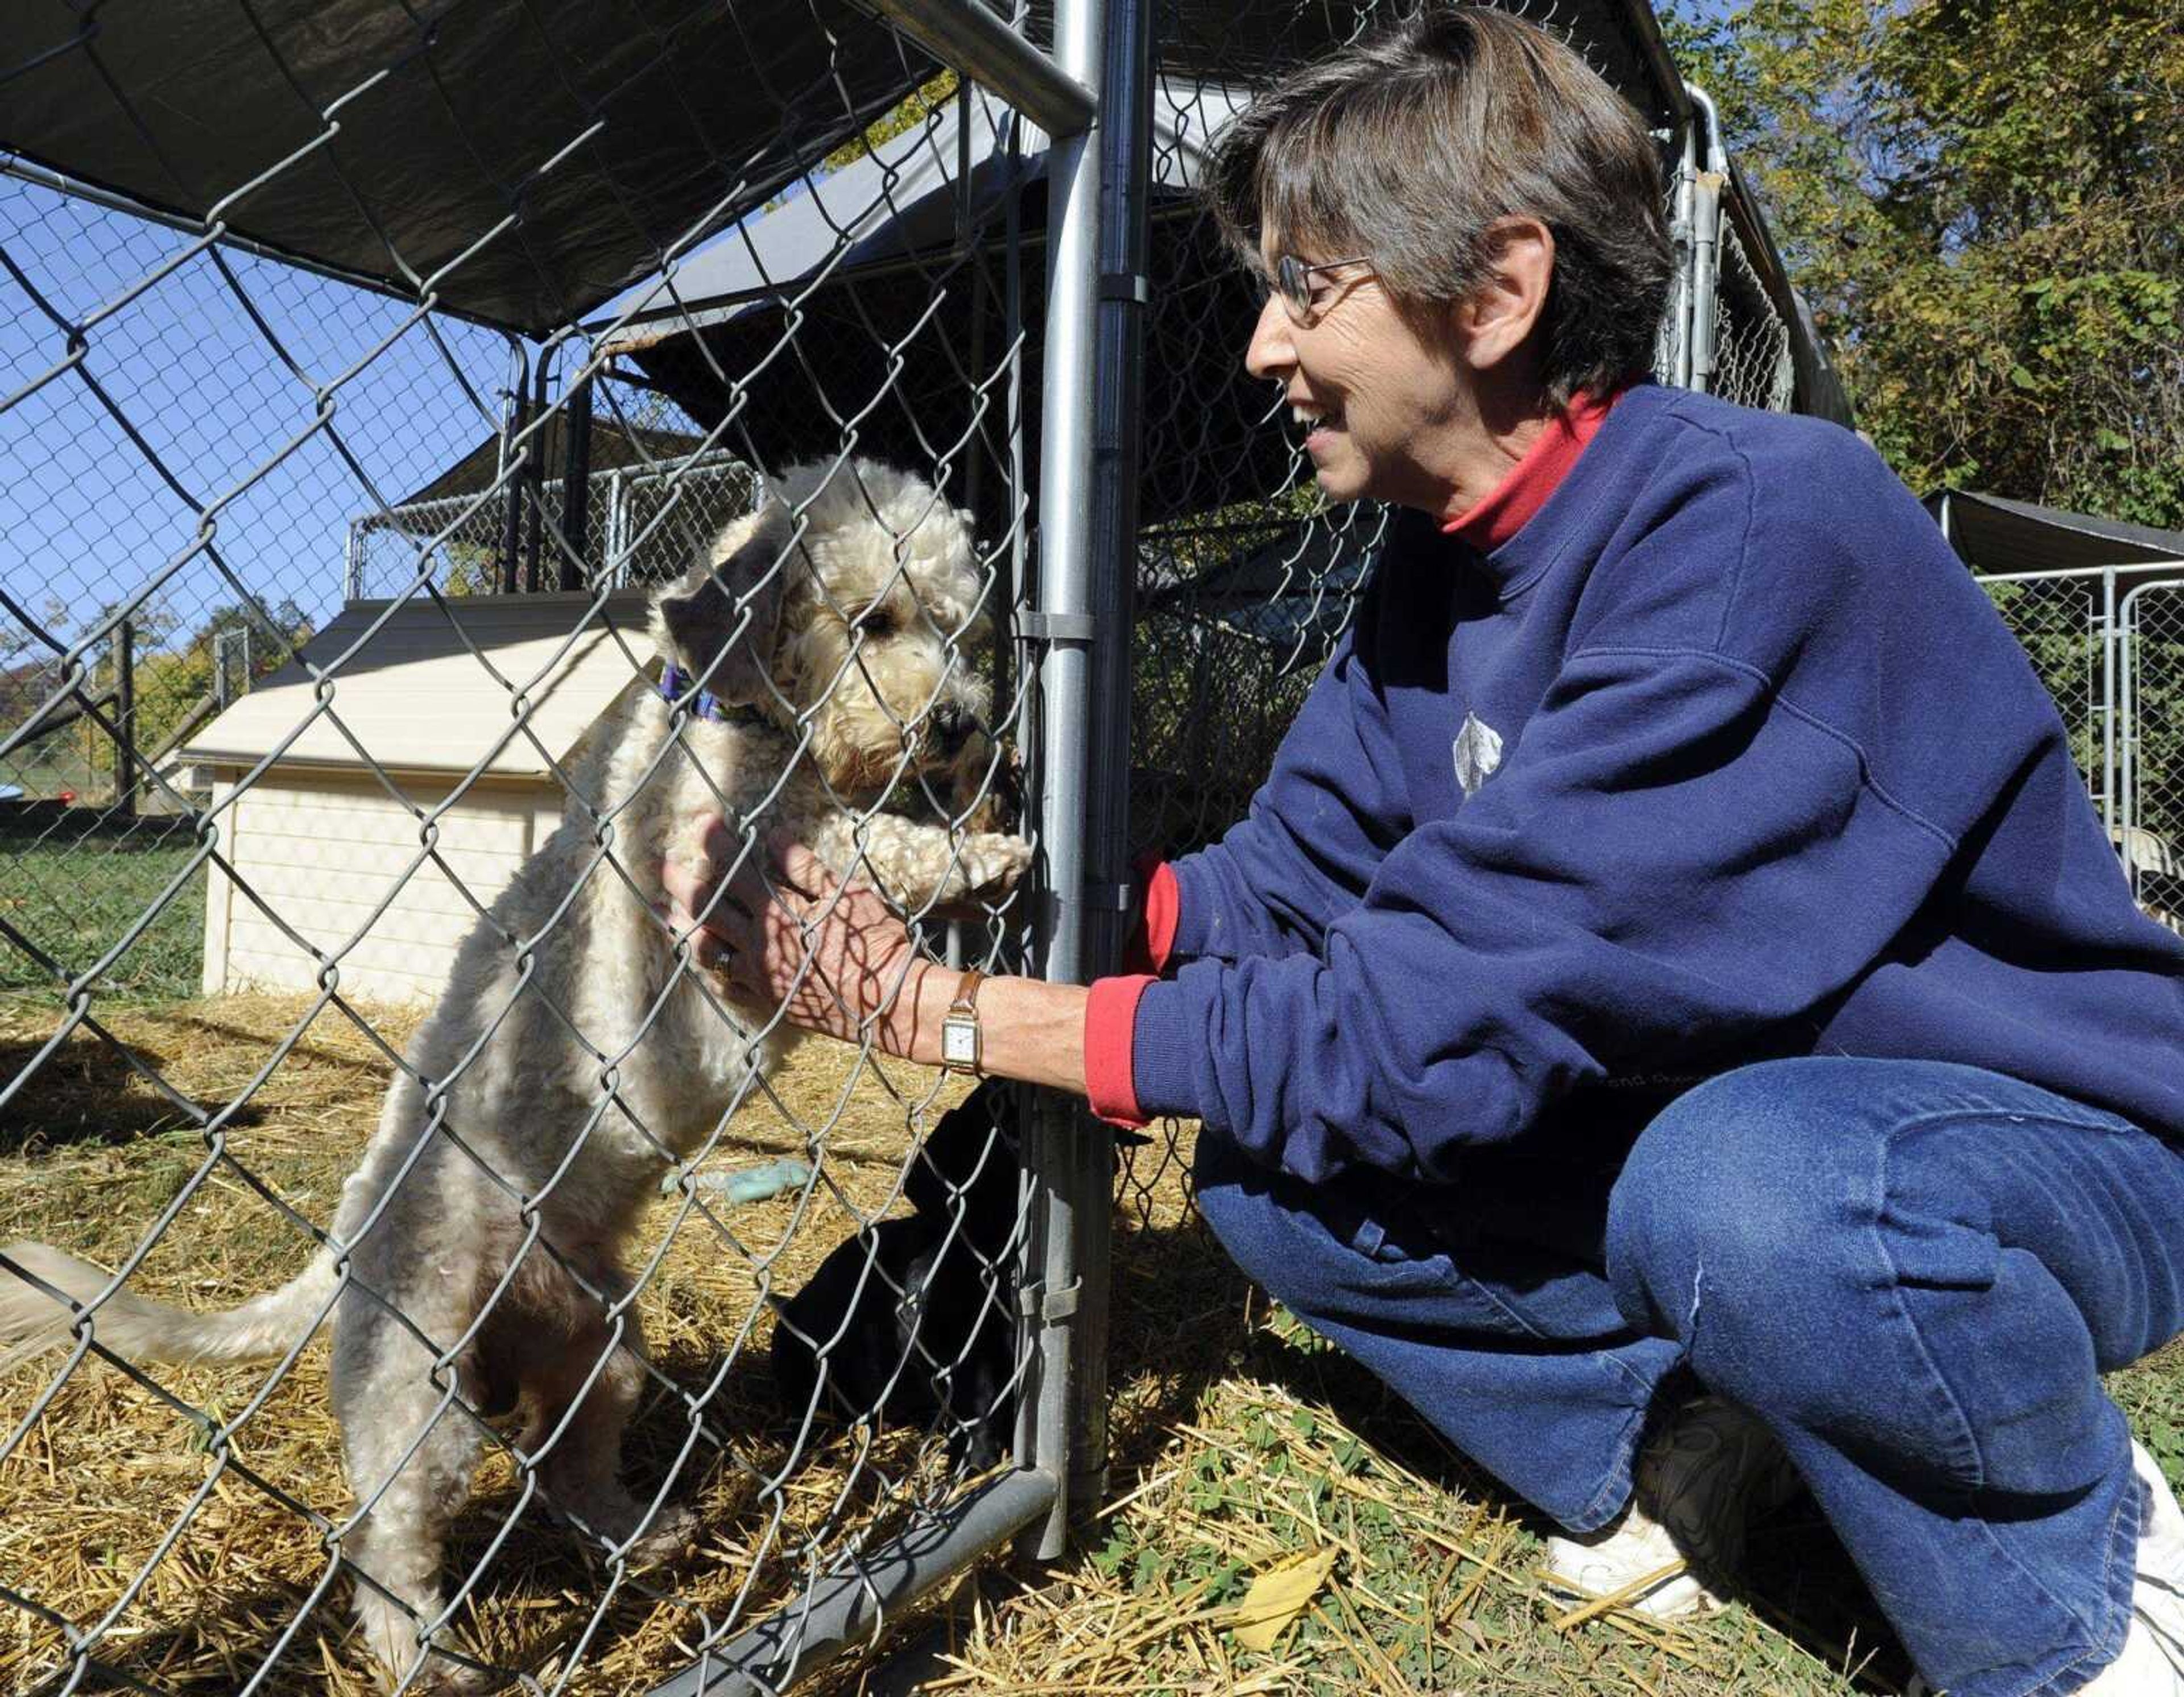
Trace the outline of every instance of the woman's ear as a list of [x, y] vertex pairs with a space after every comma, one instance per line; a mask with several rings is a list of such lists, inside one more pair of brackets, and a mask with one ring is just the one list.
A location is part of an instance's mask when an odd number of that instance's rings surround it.
[[1457, 309], [1457, 332], [1465, 360], [1475, 370], [1485, 370], [1502, 363], [1526, 343], [1543, 312], [1552, 281], [1556, 243], [1552, 232], [1537, 218], [1519, 217], [1501, 220], [1489, 228], [1486, 237], [1490, 256], [1485, 281]]

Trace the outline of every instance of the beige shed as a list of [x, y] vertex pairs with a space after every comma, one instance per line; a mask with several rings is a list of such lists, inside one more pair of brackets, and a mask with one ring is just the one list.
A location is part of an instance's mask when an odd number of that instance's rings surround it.
[[[318, 687], [301, 664], [291, 661], [214, 718], [190, 741], [183, 757], [210, 773], [221, 848], [237, 878], [212, 868], [206, 906], [203, 985], [207, 992], [316, 986], [325, 954], [339, 953], [343, 991], [389, 1001], [435, 996], [478, 911], [500, 894], [520, 864], [561, 822], [564, 796], [556, 776], [595, 723], [625, 689], [650, 686], [644, 594], [614, 595], [600, 617], [571, 634], [591, 598], [582, 594], [462, 598], [440, 605], [355, 600], [301, 650], [314, 666], [335, 668], [320, 712]], [[417, 859], [429, 822], [436, 827], [439, 863]], [[526, 702], [527, 728], [497, 747]], [[456, 793], [465, 777], [483, 760], [482, 775]]]

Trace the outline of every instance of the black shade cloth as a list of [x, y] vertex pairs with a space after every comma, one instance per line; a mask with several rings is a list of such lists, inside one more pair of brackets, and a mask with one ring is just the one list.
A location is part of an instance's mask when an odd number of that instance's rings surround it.
[[[187, 220], [220, 206], [231, 230], [273, 250], [415, 295], [428, 282], [438, 305], [533, 336], [575, 322], [657, 267], [670, 244], [720, 229], [769, 201], [801, 171], [939, 70], [928, 58], [846, 0], [15, 0], [0, 10], [0, 146], [58, 173]], [[1250, 81], [1324, 51], [1361, 27], [1361, 7], [1316, 0], [1184, 0], [1162, 8], [1168, 69]], [[1638, 0], [1586, 0], [1565, 8], [1574, 34], [1603, 70], [1659, 121], [1670, 114], [1657, 31]], [[1033, 8], [1028, 33], [1050, 40], [1051, 4]]]
[[0, 148], [164, 212], [198, 219], [219, 205], [230, 228], [273, 249], [415, 294], [429, 280], [437, 304], [532, 335], [569, 324], [657, 266], [667, 245], [762, 204], [799, 172], [938, 69], [868, 15], [838, 0], [451, 0], [406, 6], [392, 0], [117, 0], [93, 10], [54, 0], [16, 0], [0, 10]]

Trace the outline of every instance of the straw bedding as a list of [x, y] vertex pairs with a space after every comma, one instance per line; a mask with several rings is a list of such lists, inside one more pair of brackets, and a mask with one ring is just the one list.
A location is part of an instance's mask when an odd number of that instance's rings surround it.
[[[1350, 1363], [1249, 1289], [1189, 1209], [1187, 1127], [1170, 1136], [1135, 1153], [1117, 1187], [1111, 1354], [1111, 1487], [1075, 1553], [1045, 1570], [991, 1562], [925, 1606], [889, 1644], [903, 1655], [843, 1663], [805, 1688], [822, 1694], [922, 1690], [1023, 1697], [1137, 1694], [1643, 1693], [1653, 1697], [1769, 1689], [1796, 1696], [1897, 1689], [1907, 1666], [1811, 1504], [1786, 1509], [1756, 1532], [1751, 1588], [1726, 1614], [1669, 1628], [1616, 1608], [1570, 1610], [1536, 1583], [1541, 1527]], [[465, 1623], [478, 1646], [550, 1691], [642, 1694], [688, 1662], [710, 1627], [755, 1619], [799, 1587], [803, 1550], [886, 1533], [905, 1501], [949, 1489], [939, 1449], [916, 1433], [820, 1431], [773, 1498], [760, 1490], [795, 1443], [771, 1394], [752, 1268], [763, 1257], [793, 1288], [865, 1213], [888, 1205], [916, 1115], [936, 1114], [961, 1088], [933, 1075], [812, 1044], [736, 1122], [707, 1165], [735, 1169], [804, 1149], [802, 1130], [832, 1119], [822, 1205], [788, 1241], [789, 1198], [682, 1223], [644, 1298], [646, 1326], [660, 1369], [692, 1392], [715, 1385], [709, 1425], [670, 1494], [699, 1507], [708, 1532], [688, 1563], [616, 1577], [530, 1507], [505, 1457], [492, 1459], [456, 1542], [461, 1568], [493, 1556]], [[349, 1617], [306, 1509], [332, 1516], [346, 1506], [318, 1344], [253, 1409], [271, 1370], [164, 1370], [166, 1388], [216, 1420], [244, 1419], [221, 1471], [188, 1415], [116, 1370], [86, 1362], [0, 1466], [0, 1585], [82, 1628], [115, 1613], [96, 1654], [113, 1687], [198, 1694], [238, 1690], [302, 1616], [262, 1691], [365, 1694], [371, 1689], [346, 1639]], [[31, 1235], [112, 1265], [204, 1161], [205, 1139], [91, 1038], [79, 1036], [0, 1118], [0, 1242]], [[321, 1220], [374, 1119], [386, 1059], [343, 1015], [325, 1011], [226, 1130], [229, 1153], [297, 1210]], [[233, 1172], [221, 1169], [186, 1204], [137, 1276], [151, 1292], [209, 1307], [266, 1288], [302, 1264], [309, 1241]], [[252, 1077], [308, 1003], [241, 996], [113, 1015], [115, 1033], [197, 1100], [226, 1101]], [[1333, 1552], [1330, 1576], [1268, 1650], [1245, 1649], [1234, 1630], [1252, 1578], [1289, 1555]], [[2168, 1351], [2110, 1386], [2171, 1469], [2184, 1452], [2184, 1371]], [[0, 1603], [0, 1693], [59, 1689], [65, 1641], [58, 1623]], [[664, 1389], [650, 1396], [629, 1435], [632, 1482], [649, 1488], [668, 1476], [691, 1432], [681, 1404]], [[0, 1007], [6, 1076], [51, 1032], [51, 1009]], [[0, 1432], [13, 1432], [51, 1380], [52, 1359], [0, 1382]], [[379, 1034], [398, 1047], [413, 1016], [371, 1012]], [[677, 1204], [663, 1198], [647, 1229], [656, 1243]]]
[[[705, 1166], [732, 1169], [805, 1149], [801, 1127], [827, 1125], [827, 1175], [801, 1229], [790, 1233], [794, 1195], [676, 1222], [681, 1198], [661, 1198], [644, 1228], [647, 1248], [677, 1229], [642, 1303], [649, 1342], [660, 1371], [696, 1394], [717, 1382], [704, 1428], [670, 1495], [697, 1504], [710, 1531], [694, 1558], [671, 1569], [631, 1571], [599, 1609], [614, 1577], [529, 1503], [505, 1453], [491, 1456], [458, 1534], [451, 1571], [478, 1563], [513, 1514], [517, 1521], [477, 1591], [466, 1628], [488, 1655], [553, 1685], [588, 1633], [571, 1692], [644, 1690], [691, 1659], [691, 1647], [741, 1601], [745, 1622], [796, 1588], [806, 1537], [832, 1547], [946, 1485], [943, 1460], [914, 1432], [857, 1435], [824, 1426], [774, 1500], [761, 1500], [760, 1477], [781, 1471], [797, 1435], [776, 1407], [764, 1363], [766, 1319], [755, 1298], [757, 1263], [793, 1289], [865, 1214], [888, 1208], [918, 1109], [928, 1119], [961, 1091], [939, 1075], [810, 1044], [731, 1126]], [[373, 1688], [345, 1644], [349, 1616], [309, 1513], [345, 1513], [337, 1432], [327, 1412], [322, 1340], [268, 1389], [278, 1365], [156, 1370], [170, 1399], [93, 1358], [72, 1373], [0, 1471], [0, 1584], [82, 1628], [120, 1609], [94, 1655], [103, 1670], [161, 1691], [231, 1692], [249, 1679], [297, 1616], [307, 1616], [264, 1691], [365, 1693]], [[244, 1169], [298, 1213], [322, 1223], [374, 1124], [388, 1063], [355, 1023], [326, 1008], [223, 1131], [226, 1152], [136, 1272], [135, 1288], [193, 1307], [221, 1307], [273, 1286], [303, 1265], [312, 1243], [235, 1169]], [[92, 1036], [77, 1034], [0, 1116], [0, 1242], [34, 1236], [110, 1268], [126, 1256], [208, 1158], [206, 1137]], [[298, 997], [242, 996], [103, 1015], [115, 1034], [188, 1097], [216, 1105], [241, 1091], [310, 1006]], [[65, 1666], [63, 1630], [20, 1607], [0, 1607], [0, 1692], [31, 1691]], [[629, 1469], [636, 1485], [656, 1488], [691, 1437], [691, 1421], [671, 1392], [655, 1387], [629, 1435]], [[50, 1355], [0, 1382], [0, 1432], [12, 1432], [44, 1393], [64, 1356]], [[0, 1007], [0, 1045], [13, 1072], [53, 1030], [50, 1008]], [[176, 1400], [224, 1422], [248, 1411], [219, 1469], [203, 1430]], [[371, 1008], [370, 1027], [398, 1049], [418, 1013]], [[186, 1524], [137, 1590], [137, 1577], [187, 1514]]]

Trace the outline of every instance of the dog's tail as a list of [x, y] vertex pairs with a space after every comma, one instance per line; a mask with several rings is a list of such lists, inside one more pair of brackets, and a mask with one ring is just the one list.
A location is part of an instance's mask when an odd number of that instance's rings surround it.
[[[119, 1290], [98, 1304], [83, 1324], [99, 1344], [127, 1359], [145, 1362], [236, 1362], [276, 1355], [292, 1348], [336, 1292], [337, 1278], [332, 1255], [321, 1249], [307, 1269], [282, 1287], [220, 1313], [198, 1313]], [[113, 1281], [109, 1275], [45, 1245], [26, 1242], [0, 1248], [0, 1374], [68, 1340], [81, 1311]]]

